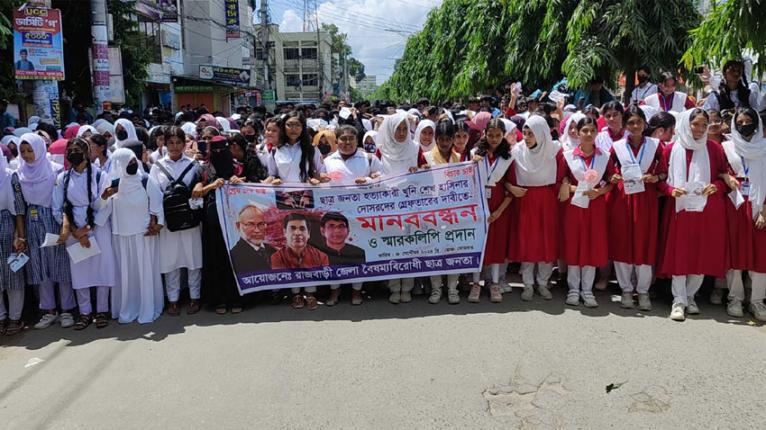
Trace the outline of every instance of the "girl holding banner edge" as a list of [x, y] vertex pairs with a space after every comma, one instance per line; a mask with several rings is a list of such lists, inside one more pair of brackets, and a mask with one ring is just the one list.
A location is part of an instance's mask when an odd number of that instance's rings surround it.
[[[512, 161], [510, 145], [504, 136], [506, 132], [504, 123], [498, 119], [493, 119], [486, 126], [482, 137], [478, 144], [474, 154], [474, 160], [479, 161], [486, 158], [489, 166], [487, 183], [485, 187], [485, 196], [487, 200], [487, 205], [491, 212], [488, 218], [489, 227], [484, 255], [484, 265], [490, 267], [491, 283], [489, 289], [491, 302], [498, 303], [502, 301], [502, 294], [499, 283], [500, 279], [500, 269], [506, 262], [506, 244], [510, 237], [510, 211], [506, 210], [511, 202], [513, 196], [505, 191], [505, 185], [510, 179], [509, 172]], [[473, 274], [468, 300], [471, 304], [480, 302], [481, 288], [480, 283], [481, 271]]]

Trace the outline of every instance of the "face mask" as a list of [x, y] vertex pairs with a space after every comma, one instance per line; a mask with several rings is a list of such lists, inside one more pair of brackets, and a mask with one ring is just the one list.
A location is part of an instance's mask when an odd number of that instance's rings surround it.
[[250, 143], [251, 143], [255, 142], [256, 138], [256, 135], [254, 134], [252, 135], [244, 135], [246, 141]]
[[17, 148], [13, 148], [9, 150], [14, 158], [18, 157], [18, 150]]
[[748, 137], [752, 136], [755, 132], [758, 126], [754, 123], [750, 123], [752, 124], [742, 125], [737, 124], [736, 127], [737, 131], [744, 137]]
[[80, 165], [83, 161], [85, 156], [81, 153], [80, 153], [71, 152], [67, 154], [67, 160], [72, 166], [76, 166]]
[[224, 148], [224, 150], [211, 151], [210, 161], [216, 171], [216, 175], [218, 178], [229, 179], [234, 173], [234, 169], [233, 158], [228, 148]]
[[638, 75], [638, 80], [639, 84], [643, 84], [649, 80], [649, 77], [647, 76], [642, 75]]
[[551, 132], [552, 140], [557, 140], [559, 139], [559, 135], [557, 130], [552, 130]]
[[129, 164], [126, 168], [126, 173], [129, 175], [135, 175], [137, 172], [138, 168], [138, 164], [136, 163], [131, 163], [133, 164]]
[[128, 134], [126, 130], [122, 129], [118, 129], [117, 131], [116, 129], [116, 136], [118, 140], [124, 140], [128, 138]]
[[318, 147], [320, 151], [320, 152], [323, 156], [328, 154], [329, 153], [331, 149], [330, 145], [326, 144], [319, 144]]

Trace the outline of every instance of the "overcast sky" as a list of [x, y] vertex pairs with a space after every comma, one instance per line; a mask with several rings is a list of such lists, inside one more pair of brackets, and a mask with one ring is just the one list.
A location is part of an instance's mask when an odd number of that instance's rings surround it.
[[[440, 4], [441, 0], [318, 0], [318, 14], [320, 23], [334, 23], [340, 30], [348, 35], [348, 42], [352, 49], [352, 55], [366, 66], [366, 74], [376, 76], [379, 84], [383, 83], [392, 73], [395, 60], [401, 56], [408, 36], [421, 28], [430, 10]], [[269, 6], [272, 21], [280, 24], [280, 31], [302, 31], [303, 13], [303, 0], [269, 0]]]

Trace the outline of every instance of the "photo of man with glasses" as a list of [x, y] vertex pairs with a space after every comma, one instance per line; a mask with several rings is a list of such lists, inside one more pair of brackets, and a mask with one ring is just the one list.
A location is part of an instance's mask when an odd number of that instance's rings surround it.
[[265, 242], [267, 225], [263, 211], [255, 205], [246, 205], [239, 213], [236, 225], [240, 235], [240, 239], [231, 250], [230, 254], [234, 271], [240, 273], [267, 271], [271, 269], [271, 257], [276, 252], [275, 248]]

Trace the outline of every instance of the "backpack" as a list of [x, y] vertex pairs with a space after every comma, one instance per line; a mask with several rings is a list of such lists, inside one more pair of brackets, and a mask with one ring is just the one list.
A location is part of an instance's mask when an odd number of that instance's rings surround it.
[[165, 218], [165, 225], [168, 230], [172, 232], [180, 231], [194, 228], [200, 224], [200, 211], [192, 209], [189, 203], [192, 191], [182, 180], [197, 163], [190, 163], [183, 171], [178, 179], [174, 179], [165, 167], [159, 162], [155, 163], [162, 172], [168, 179], [171, 182], [163, 192], [163, 207]]

